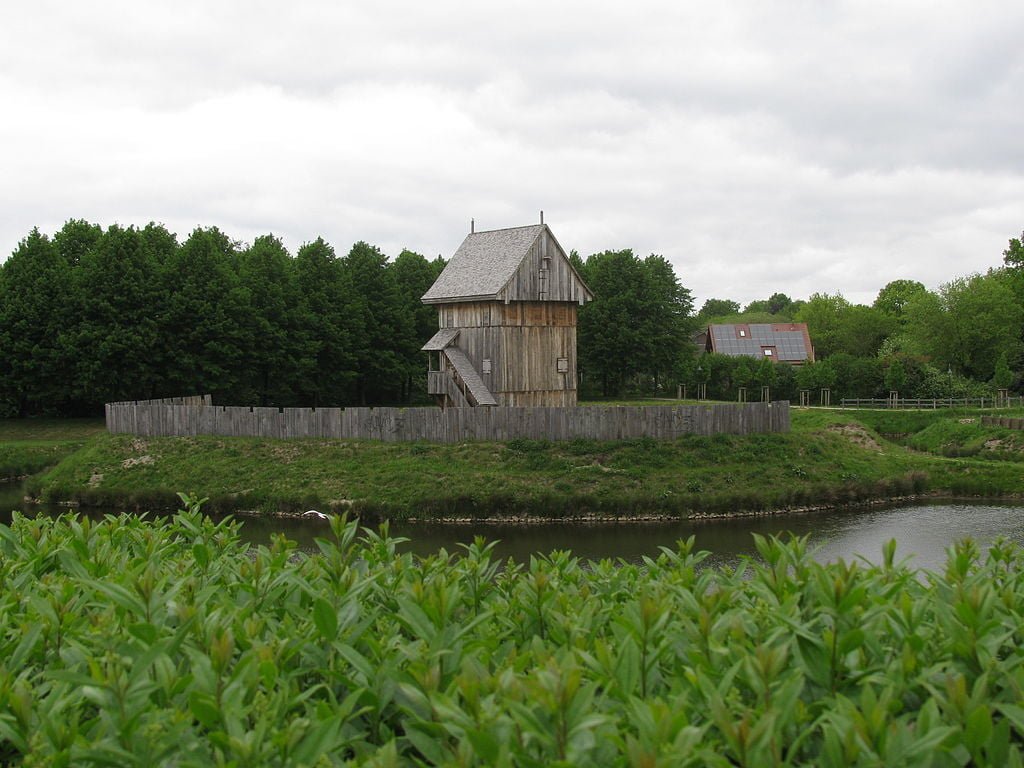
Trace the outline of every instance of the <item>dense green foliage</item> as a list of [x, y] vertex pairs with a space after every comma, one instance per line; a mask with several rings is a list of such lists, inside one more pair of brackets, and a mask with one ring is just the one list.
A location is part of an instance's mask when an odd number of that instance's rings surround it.
[[[891, 390], [910, 398], [969, 398], [992, 397], [996, 390], [1019, 386], [1024, 324], [1024, 275], [1004, 270], [952, 281], [933, 293], [914, 281], [897, 280], [883, 288], [873, 307], [851, 304], [841, 295], [814, 294], [789, 316], [758, 313], [706, 318], [706, 322], [778, 322], [790, 320], [807, 323], [817, 361], [793, 370], [778, 365], [771, 397], [796, 401], [800, 390], [810, 390], [814, 404], [821, 389], [830, 388], [833, 404], [844, 398], [885, 398]], [[712, 355], [697, 361], [683, 362], [682, 382], [690, 384], [706, 381], [710, 398], [736, 399], [738, 387], [760, 383], [748, 375], [744, 361]]]
[[698, 314], [698, 318], [702, 320], [708, 319], [712, 323], [714, 318], [721, 317], [726, 317], [740, 313], [740, 304], [734, 300], [725, 299], [709, 298], [703, 304]]
[[[107, 228], [72, 219], [51, 238], [33, 229], [0, 268], [0, 416], [95, 414], [108, 401], [205, 393], [232, 404], [339, 406], [426, 402], [423, 344], [436, 327], [436, 310], [419, 301], [445, 264], [406, 250], [392, 261], [376, 247], [359, 241], [342, 257], [321, 237], [302, 245], [293, 257], [273, 234], [256, 238], [250, 246], [235, 241], [216, 228], [196, 229], [181, 243], [161, 225]], [[1024, 273], [1017, 240], [1011, 240], [1000, 269], [955, 279], [933, 291], [910, 279], [894, 280], [882, 288], [872, 306], [853, 304], [840, 294], [817, 293], [799, 301], [779, 292], [744, 306], [730, 299], [709, 298], [695, 316], [692, 296], [664, 256], [637, 257], [630, 249], [570, 258], [597, 298], [580, 309], [578, 332], [579, 387], [582, 397], [621, 397], [625, 392], [673, 395], [678, 387], [705, 383], [711, 398], [735, 399], [741, 386], [756, 395], [769, 383], [772, 398], [797, 400], [800, 390], [832, 389], [832, 399], [882, 397], [893, 391], [910, 398], [991, 396], [996, 388], [1018, 391], [1024, 348]], [[785, 366], [751, 369], [748, 360], [698, 359], [694, 335], [703, 324], [726, 322], [806, 322], [818, 362], [797, 371]]]
[[582, 563], [567, 553], [540, 554], [526, 566], [496, 562], [484, 541], [425, 559], [395, 552], [397, 541], [335, 518], [317, 553], [298, 552], [282, 537], [256, 549], [240, 542], [235, 523], [214, 524], [193, 508], [167, 521], [16, 518], [0, 530], [0, 651], [0, 758], [6, 763], [55, 766], [246, 765], [684, 766], [1021, 765], [1023, 739], [1024, 552], [999, 542], [983, 558], [970, 542], [953, 547], [944, 573], [917, 573], [896, 560], [892, 541], [879, 566], [814, 562], [802, 541], [756, 540], [761, 557], [735, 570], [704, 568], [690, 540], [642, 563]]
[[904, 311], [906, 319], [905, 346], [911, 351], [925, 355], [941, 368], [952, 368], [980, 381], [986, 381], [992, 378], [999, 354], [1006, 354], [1016, 362], [1020, 356], [1021, 330], [1024, 325], [1024, 306], [1018, 300], [1006, 276], [1001, 273], [953, 280], [935, 293], [920, 294], [911, 300]]
[[1020, 238], [1011, 238], [1008, 247], [1003, 253], [1004, 259], [1004, 263], [1015, 268], [1024, 268], [1024, 232]]
[[630, 384], [635, 385], [639, 378], [646, 379], [654, 391], [677, 382], [684, 364], [695, 356], [690, 338], [697, 326], [692, 318], [692, 298], [689, 290], [681, 286], [669, 262], [662, 257], [653, 255], [641, 260], [629, 250], [609, 251], [592, 255], [584, 261], [574, 259], [578, 271], [598, 299], [582, 307], [579, 312], [578, 340], [581, 389], [601, 392], [603, 396], [617, 396]]
[[[1024, 351], [1024, 265], [1019, 239], [1012, 239], [1004, 254], [1004, 267], [954, 279], [932, 292], [919, 282], [907, 279], [893, 280], [882, 288], [871, 306], [853, 304], [840, 294], [815, 293], [807, 301], [793, 301], [783, 294], [774, 294], [765, 300], [751, 302], [740, 312], [738, 302], [717, 298], [707, 300], [696, 318], [702, 323], [749, 323], [806, 322], [819, 363], [799, 369], [794, 378], [782, 370], [774, 397], [795, 400], [800, 389], [832, 389], [833, 404], [842, 398], [881, 398], [893, 390], [908, 398], [991, 397], [996, 389], [1019, 389]], [[727, 360], [711, 360], [701, 364], [712, 376], [705, 376], [710, 396], [731, 400], [748, 376]], [[697, 383], [703, 378], [684, 363], [683, 383]]]
[[[336, 406], [426, 402], [426, 357], [418, 350], [437, 328], [437, 311], [419, 301], [445, 265], [405, 249], [393, 262], [374, 246], [358, 241], [343, 258], [321, 237], [302, 245], [293, 258], [278, 238], [267, 234], [244, 246], [215, 228], [195, 229], [181, 245], [163, 226], [101, 228], [82, 221], [70, 221], [51, 239], [34, 229], [0, 269], [0, 416], [99, 413], [104, 402], [203, 393], [233, 404]], [[598, 254], [576, 264], [601, 298], [581, 311], [579, 360], [584, 380], [612, 395], [646, 380], [656, 389], [674, 386], [686, 361], [693, 357], [691, 299], [665, 258], [653, 255], [641, 260], [627, 251]]]
[[293, 258], [277, 238], [267, 234], [246, 247], [215, 228], [194, 230], [182, 244], [162, 226], [101, 228], [81, 221], [69, 221], [52, 239], [33, 229], [0, 270], [0, 416], [98, 413], [104, 402], [204, 392], [226, 402], [268, 405], [338, 405], [407, 402], [415, 395], [425, 400], [425, 385], [412, 386], [412, 376], [423, 380], [427, 362], [419, 349], [429, 335], [419, 300], [444, 265], [405, 250], [394, 263], [367, 243], [356, 243], [343, 259], [323, 239], [304, 244]]

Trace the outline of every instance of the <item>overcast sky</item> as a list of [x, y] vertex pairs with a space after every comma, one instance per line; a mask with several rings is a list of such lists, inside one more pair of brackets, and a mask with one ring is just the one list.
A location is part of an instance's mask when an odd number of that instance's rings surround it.
[[345, 2], [176, 0], [172, 2], [31, 2], [5, 6], [0, 36], [0, 254], [5, 257], [34, 225], [51, 234], [71, 217], [125, 225], [161, 221], [183, 239], [193, 227], [215, 225], [243, 242], [272, 231], [291, 249], [322, 235], [343, 255], [355, 240], [371, 241], [393, 257], [405, 246], [429, 256], [453, 254], [475, 217], [478, 230], [535, 223], [541, 209], [563, 247], [585, 254], [620, 247], [667, 256], [699, 305], [710, 296], [746, 302], [781, 290], [796, 299], [821, 290], [868, 303], [890, 279], [913, 278], [933, 287], [954, 277], [998, 265], [1008, 240], [1024, 230], [1024, 2], [680, 2]]

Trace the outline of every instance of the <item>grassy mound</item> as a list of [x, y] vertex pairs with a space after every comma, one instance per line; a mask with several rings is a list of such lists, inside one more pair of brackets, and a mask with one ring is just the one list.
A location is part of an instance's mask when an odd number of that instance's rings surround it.
[[850, 436], [827, 426], [821, 430], [779, 435], [686, 437], [673, 441], [637, 440], [602, 442], [583, 440], [561, 443], [521, 440], [455, 445], [391, 444], [366, 441], [292, 440], [205, 437], [144, 439], [122, 436], [101, 436], [35, 480], [29, 488], [48, 500], [73, 500], [83, 504], [146, 507], [174, 505], [177, 488], [203, 493], [217, 509], [250, 508], [285, 512], [313, 508], [351, 509], [363, 515], [428, 518], [604, 517], [671, 516], [760, 511], [906, 495], [924, 490], [927, 478], [914, 458], [901, 448], [890, 454], [851, 442]]
[[978, 415], [944, 412], [795, 410], [790, 434], [687, 436], [673, 441], [635, 440], [604, 442], [585, 440], [557, 443], [523, 440], [452, 445], [330, 440], [281, 440], [213, 437], [143, 438], [102, 433], [85, 439], [59, 441], [60, 463], [30, 480], [27, 491], [46, 501], [68, 501], [114, 508], [173, 509], [181, 488], [210, 498], [210, 509], [292, 513], [312, 508], [399, 519], [467, 519], [676, 517], [764, 512], [820, 506], [834, 506], [931, 492], [953, 496], [996, 498], [1024, 494], [1024, 478], [1017, 463], [1020, 432], [980, 426]]
[[978, 458], [1001, 461], [1024, 461], [1024, 431], [981, 425], [979, 419], [965, 419], [937, 422], [910, 437], [906, 443], [915, 449], [949, 457], [972, 456]]

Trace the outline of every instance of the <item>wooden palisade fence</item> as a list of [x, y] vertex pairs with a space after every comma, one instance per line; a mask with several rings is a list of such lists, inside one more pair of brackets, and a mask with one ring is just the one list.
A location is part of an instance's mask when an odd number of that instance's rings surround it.
[[981, 416], [981, 422], [983, 426], [992, 426], [1020, 430], [1024, 430], [1024, 418], [989, 416]]
[[278, 438], [322, 438], [451, 443], [469, 440], [496, 441], [519, 439], [569, 440], [578, 438], [608, 440], [640, 438], [671, 439], [687, 434], [746, 434], [790, 431], [789, 402], [700, 405], [456, 408], [295, 408], [212, 406], [208, 395], [191, 398], [110, 403], [106, 405], [106, 426], [111, 433], [126, 433], [144, 436], [180, 436], [209, 435]]
[[841, 400], [841, 408], [906, 409], [976, 408], [997, 408], [1024, 407], [1024, 396], [1006, 396], [1004, 397], [944, 398], [845, 398]]

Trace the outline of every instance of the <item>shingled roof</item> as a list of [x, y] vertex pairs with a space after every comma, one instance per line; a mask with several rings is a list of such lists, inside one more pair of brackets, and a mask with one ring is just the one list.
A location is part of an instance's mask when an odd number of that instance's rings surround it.
[[421, 351], [438, 351], [442, 350], [451, 344], [460, 333], [460, 329], [456, 328], [441, 328], [421, 347]]
[[500, 300], [505, 301], [570, 301], [581, 304], [591, 300], [593, 296], [548, 227], [543, 224], [469, 233], [435, 282], [422, 297], [423, 303], [432, 304], [456, 302]]
[[542, 231], [545, 225], [537, 225], [502, 229], [469, 234], [448, 263], [440, 276], [421, 299], [428, 303], [456, 299], [490, 298], [496, 296], [515, 273], [523, 259]]

